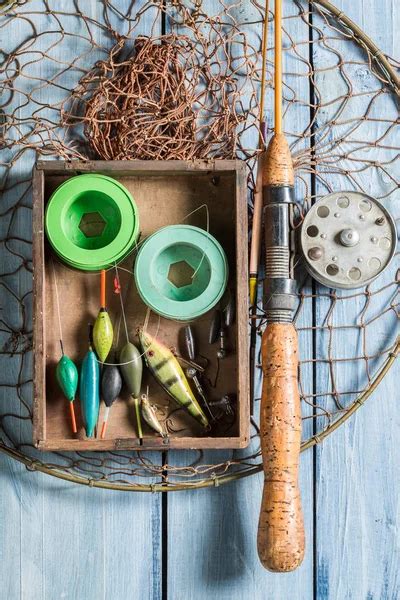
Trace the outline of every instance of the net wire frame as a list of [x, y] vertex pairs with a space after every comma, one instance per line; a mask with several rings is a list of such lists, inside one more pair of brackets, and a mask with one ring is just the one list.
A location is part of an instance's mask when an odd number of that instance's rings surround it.
[[[96, 158], [240, 158], [248, 164], [249, 213], [251, 218], [258, 136], [263, 3], [253, 1], [212, 3], [197, 1], [164, 3], [99, 0], [89, 4], [74, 0], [61, 6], [42, 0], [1, 1], [0, 30], [3, 43], [0, 89], [1, 251], [4, 260], [0, 284], [3, 311], [0, 320], [1, 365], [0, 450], [31, 469], [82, 485], [128, 491], [173, 491], [217, 486], [262, 471], [257, 421], [258, 399], [254, 399], [251, 445], [242, 451], [62, 453], [43, 454], [32, 446], [32, 301], [31, 170], [37, 158], [81, 159]], [[316, 198], [338, 189], [363, 191], [380, 199], [399, 224], [400, 214], [396, 197], [400, 183], [398, 138], [399, 62], [385, 55], [347, 16], [327, 1], [284, 2], [284, 123], [295, 163], [297, 206], [293, 223], [295, 230]], [[294, 255], [299, 287], [296, 321], [300, 345], [299, 381], [303, 411], [303, 451], [322, 441], [349, 418], [375, 390], [394, 363], [399, 352], [399, 277], [397, 253], [386, 273], [364, 289], [343, 292], [322, 287], [305, 274], [298, 256]], [[133, 95], [141, 127], [147, 130], [145, 145], [137, 144], [141, 128], [130, 125], [131, 138], [123, 145], [104, 145], [104, 138], [127, 131], [119, 109], [113, 112], [113, 82], [118, 81], [117, 92]], [[270, 12], [267, 61], [266, 122], [271, 135], [273, 80], [272, 16]], [[256, 363], [254, 371], [254, 390], [261, 390], [260, 339], [264, 324], [261, 283], [256, 328]], [[157, 78], [164, 83], [164, 94], [154, 80], [143, 83], [143, 68], [145, 64], [158, 67]]]

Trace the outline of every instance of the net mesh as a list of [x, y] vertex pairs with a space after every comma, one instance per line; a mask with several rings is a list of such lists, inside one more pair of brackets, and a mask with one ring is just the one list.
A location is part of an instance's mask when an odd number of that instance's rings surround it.
[[[255, 318], [255, 395], [251, 446], [243, 451], [142, 453], [132, 452], [40, 454], [32, 445], [32, 294], [31, 169], [37, 158], [81, 159], [137, 159], [240, 158], [248, 163], [249, 206], [251, 215], [258, 139], [263, 7], [259, 2], [155, 2], [66, 0], [62, 3], [40, 0], [1, 2], [2, 74], [0, 85], [1, 221], [1, 376], [0, 434], [1, 449], [33, 468], [82, 483], [143, 490], [199, 487], [260, 471], [260, 459], [257, 414], [261, 379], [259, 341], [264, 323], [261, 301]], [[400, 213], [396, 197], [400, 183], [397, 61], [383, 56], [363, 34], [327, 2], [285, 2], [284, 19], [284, 122], [294, 159], [296, 173], [297, 227], [315, 199], [335, 190], [358, 190], [380, 199], [399, 223]], [[398, 351], [399, 286], [398, 253], [385, 274], [366, 288], [350, 292], [327, 289], [311, 281], [298, 263], [299, 290], [296, 322], [300, 344], [300, 384], [303, 412], [303, 448], [318, 442], [353, 413], [382, 379]], [[273, 46], [269, 34], [265, 117], [270, 134], [272, 122]]]

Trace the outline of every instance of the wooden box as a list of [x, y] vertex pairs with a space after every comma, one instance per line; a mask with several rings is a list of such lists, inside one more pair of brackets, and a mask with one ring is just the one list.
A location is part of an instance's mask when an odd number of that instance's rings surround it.
[[[70, 450], [163, 449], [202, 449], [243, 448], [249, 443], [249, 387], [247, 283], [248, 279], [246, 174], [244, 165], [239, 161], [101, 161], [82, 162], [42, 161], [37, 164], [33, 180], [34, 363], [34, 444], [42, 450]], [[44, 210], [52, 191], [69, 177], [86, 172], [103, 173], [114, 177], [129, 189], [139, 207], [141, 240], [162, 226], [183, 222], [205, 228], [207, 221], [205, 207], [193, 213], [195, 209], [207, 204], [209, 215], [209, 229], [222, 245], [228, 257], [230, 273], [229, 285], [236, 298], [236, 317], [234, 325], [228, 331], [228, 356], [220, 362], [216, 388], [211, 387], [216, 376], [218, 344], [208, 344], [210, 313], [196, 320], [193, 325], [201, 354], [210, 361], [206, 373], [212, 384], [206, 387], [209, 400], [217, 400], [228, 393], [234, 399], [234, 416], [224, 416], [210, 432], [204, 433], [194, 420], [175, 405], [149, 373], [145, 373], [141, 391], [149, 390], [150, 401], [159, 407], [161, 419], [169, 418], [169, 435], [163, 439], [147, 429], [141, 447], [136, 436], [133, 410], [127, 393], [123, 392], [111, 409], [106, 439], [86, 439], [80, 413], [79, 402], [75, 402], [79, 432], [74, 437], [70, 429], [68, 405], [55, 380], [55, 368], [60, 356], [60, 332], [56, 296], [56, 283], [60, 302], [60, 316], [65, 352], [79, 365], [87, 350], [88, 323], [94, 322], [99, 308], [99, 275], [71, 270], [56, 259], [47, 242], [44, 230]], [[133, 255], [123, 262], [124, 271], [120, 271], [122, 294], [130, 286], [125, 304], [129, 333], [134, 336], [137, 326], [143, 324], [147, 308], [137, 295], [132, 275]], [[178, 347], [180, 331], [185, 324], [160, 318], [152, 313], [148, 327], [169, 347]], [[113, 292], [113, 273], [109, 272], [107, 278], [107, 305], [117, 333], [121, 297]], [[124, 341], [124, 326], [120, 324], [119, 345]], [[104, 408], [102, 403], [99, 423]]]

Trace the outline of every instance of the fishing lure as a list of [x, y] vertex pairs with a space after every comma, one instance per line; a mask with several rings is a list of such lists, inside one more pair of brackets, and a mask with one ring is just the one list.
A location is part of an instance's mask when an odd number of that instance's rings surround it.
[[105, 286], [106, 282], [105, 280], [106, 274], [105, 270], [101, 270], [100, 309], [93, 328], [93, 341], [94, 347], [99, 358], [100, 362], [104, 363], [111, 349], [113, 341], [113, 328], [111, 320], [106, 307], [105, 292]]
[[101, 434], [101, 439], [104, 439], [111, 406], [119, 395], [122, 387], [122, 377], [119, 369], [117, 365], [110, 364], [104, 366], [102, 373], [101, 387], [102, 397], [106, 406], [104, 413]]
[[226, 358], [227, 354], [226, 341], [226, 332], [224, 327], [221, 327], [219, 341], [220, 339], [220, 344], [219, 348], [217, 352], [217, 357], [221, 360], [225, 358]]
[[217, 340], [220, 332], [221, 326], [221, 311], [218, 309], [214, 311], [213, 317], [210, 325], [209, 336], [209, 344], [214, 344]]
[[218, 400], [210, 402], [210, 406], [215, 407], [220, 409], [225, 413], [230, 415], [234, 414], [232, 406], [232, 398], [228, 393]]
[[82, 411], [85, 427], [87, 437], [93, 437], [99, 414], [100, 398], [99, 390], [100, 388], [100, 367], [95, 353], [89, 344], [89, 349], [82, 362], [80, 378], [80, 398], [82, 407]]
[[154, 408], [150, 403], [147, 394], [142, 394], [141, 399], [141, 409], [143, 418], [150, 428], [151, 428], [164, 438], [166, 435], [157, 417], [156, 412]]
[[224, 309], [224, 322], [226, 327], [230, 327], [234, 322], [235, 320], [236, 306], [234, 294], [231, 292], [229, 296], [229, 299], [227, 304], [225, 308]]
[[[192, 380], [202, 401], [208, 412], [212, 420], [214, 420], [214, 416], [211, 410], [204, 391], [203, 387], [201, 383], [196, 368], [191, 367], [185, 371], [187, 375]], [[193, 361], [197, 358], [197, 345], [196, 343], [193, 329], [191, 325], [186, 325], [184, 331], [184, 339], [187, 352], [190, 360]]]
[[193, 330], [191, 326], [187, 325], [184, 329], [184, 339], [187, 352], [190, 361], [194, 361], [197, 355], [195, 342]]
[[56, 379], [64, 395], [69, 402], [72, 429], [73, 433], [77, 433], [76, 421], [74, 407], [74, 402], [78, 385], [78, 371], [75, 364], [63, 351], [62, 343], [61, 342], [62, 356], [56, 367]]
[[205, 428], [209, 428], [209, 423], [207, 418], [193, 394], [186, 377], [176, 358], [168, 348], [142, 329], [139, 329], [139, 339], [147, 366], [162, 387], [180, 406], [184, 408]]
[[143, 436], [140, 413], [139, 401], [142, 378], [143, 364], [141, 354], [135, 345], [130, 342], [127, 342], [120, 352], [120, 367], [124, 381], [129, 391], [133, 398], [134, 402], [138, 434], [141, 444]]

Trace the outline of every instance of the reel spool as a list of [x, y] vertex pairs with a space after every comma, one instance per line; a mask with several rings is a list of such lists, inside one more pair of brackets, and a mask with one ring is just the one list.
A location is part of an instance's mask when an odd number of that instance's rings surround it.
[[217, 240], [208, 232], [197, 227], [182, 224], [163, 227], [151, 235], [144, 241], [137, 254], [134, 269], [136, 288], [143, 302], [155, 312], [165, 318], [181, 321], [191, 321], [206, 313], [218, 303], [225, 291], [228, 279], [228, 261], [223, 249]]
[[381, 203], [364, 193], [353, 192], [335, 192], [324, 197], [314, 204], [305, 217], [300, 234], [300, 244], [306, 267], [312, 277], [325, 286], [333, 288], [351, 289], [363, 287], [371, 282], [387, 268], [395, 252], [397, 236], [394, 220]]

